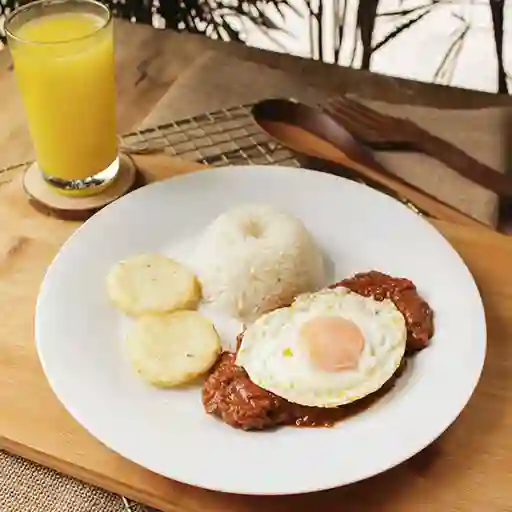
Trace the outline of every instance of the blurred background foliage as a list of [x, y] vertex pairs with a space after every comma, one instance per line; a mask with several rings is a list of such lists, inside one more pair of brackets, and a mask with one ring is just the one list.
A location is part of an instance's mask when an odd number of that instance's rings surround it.
[[[254, 26], [269, 34], [274, 30], [285, 27], [278, 27], [275, 22], [264, 13], [268, 7], [273, 7], [277, 12], [281, 12], [283, 6], [287, 5], [288, 0], [99, 0], [111, 8], [115, 16], [137, 22], [155, 25], [159, 28], [168, 28], [176, 30], [185, 30], [195, 33], [203, 34], [214, 39], [231, 40], [241, 42], [243, 38], [240, 26], [240, 20], [247, 21]], [[0, 16], [8, 14], [16, 7], [27, 2], [16, 0], [0, 0]], [[4, 33], [0, 32], [5, 43]]]
[[[403, 35], [412, 31], [444, 6], [453, 5], [485, 4], [492, 21], [492, 41], [496, 62], [496, 92], [507, 93], [509, 89], [509, 77], [505, 69], [504, 58], [505, 50], [504, 46], [505, 0], [420, 0], [412, 3], [405, 0], [395, 0], [396, 8], [390, 10], [383, 7], [385, 2], [380, 0], [102, 0], [111, 7], [116, 16], [136, 22], [151, 24], [155, 27], [189, 31], [217, 39], [246, 42], [249, 33], [256, 31], [270, 42], [261, 46], [284, 52], [302, 54], [294, 48], [293, 42], [284, 44], [279, 36], [289, 31], [288, 16], [292, 13], [295, 17], [300, 16], [309, 34], [309, 47], [304, 56], [318, 60], [372, 70], [372, 58], [392, 42], [399, 45]], [[455, 25], [444, 45], [443, 55], [430, 81], [449, 84], [464, 45], [472, 32], [478, 29], [467, 16], [454, 12]], [[11, 11], [19, 4], [19, 0], [0, 0], [0, 18]], [[377, 34], [376, 25], [381, 20], [391, 21], [390, 28], [385, 34]], [[355, 15], [355, 23], [347, 24], [347, 14], [351, 8]], [[348, 59], [341, 54], [348, 44], [351, 54]]]

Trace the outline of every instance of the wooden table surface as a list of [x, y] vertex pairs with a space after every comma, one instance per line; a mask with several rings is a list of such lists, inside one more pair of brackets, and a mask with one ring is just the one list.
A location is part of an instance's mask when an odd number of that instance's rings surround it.
[[[480, 289], [485, 307], [488, 327], [488, 347], [484, 371], [476, 392], [456, 422], [435, 442], [406, 462], [376, 477], [348, 486], [325, 492], [291, 496], [248, 497], [208, 491], [178, 483], [150, 472], [112, 452], [86, 432], [67, 412], [50, 390], [39, 362], [33, 340], [33, 313], [41, 279], [45, 270], [63, 242], [78, 225], [35, 214], [23, 194], [18, 175], [16, 180], [0, 188], [0, 217], [3, 221], [0, 237], [0, 310], [3, 314], [0, 324], [0, 411], [0, 447], [63, 473], [154, 507], [163, 512], [298, 512], [312, 511], [335, 512], [510, 512], [512, 501], [512, 406], [512, 275], [509, 270], [512, 259], [512, 239], [495, 233], [441, 222], [433, 223], [452, 244], [466, 262]], [[141, 167], [147, 169], [151, 180], [162, 179], [194, 170], [199, 166], [168, 157], [165, 166], [155, 165], [154, 155], [145, 155]], [[244, 457], [227, 451], [226, 455], [240, 464]], [[21, 510], [2, 508], [0, 495], [0, 512]], [[304, 471], [315, 470], [305, 464]], [[400, 443], [394, 437], [389, 443]]]
[[[175, 483], [154, 475], [150, 478], [142, 469], [132, 465], [123, 473], [123, 481], [110, 488], [167, 510], [254, 512], [258, 510], [341, 510], [409, 511], [411, 503], [418, 505], [413, 510], [430, 511], [434, 501], [444, 510], [470, 512], [483, 510], [497, 512], [512, 510], [511, 492], [510, 437], [510, 373], [512, 323], [510, 313], [512, 307], [510, 265], [512, 250], [510, 240], [495, 234], [475, 235], [471, 230], [440, 224], [440, 228], [462, 254], [482, 289], [489, 322], [491, 341], [486, 369], [477, 393], [458, 421], [443, 437], [441, 442], [434, 443], [419, 456], [379, 477], [350, 487], [315, 495], [262, 499], [212, 493]], [[461, 108], [510, 104], [512, 98], [411, 82], [260, 51], [233, 44], [214, 42], [202, 37], [154, 30], [150, 27], [117, 22], [118, 98], [119, 128], [121, 132], [130, 131], [149, 115], [158, 101], [167, 93], [177, 79], [207, 51], [212, 49], [285, 70], [304, 82], [339, 92], [357, 92], [369, 98], [410, 103]], [[0, 51], [0, 96], [2, 103], [0, 119], [0, 168], [32, 158], [32, 151], [7, 51]], [[45, 242], [18, 253], [27, 257], [33, 248], [51, 251], [54, 247], [46, 244], [46, 238], [54, 235], [49, 221], [44, 229], [25, 218], [25, 202], [17, 207], [23, 221], [23, 235]], [[28, 263], [24, 270], [11, 275], [19, 283], [12, 288], [17, 294], [36, 269]], [[12, 423], [12, 427], [18, 437], [22, 437], [29, 424]], [[29, 340], [33, 336], [30, 322], [23, 320], [20, 325]], [[23, 453], [23, 447], [12, 444], [11, 450], [38, 460], [36, 454]], [[126, 462], [112, 458], [108, 470], [117, 470]], [[15, 320], [6, 317], [0, 324], [0, 331], [7, 329]], [[41, 462], [62, 470], [57, 459], [52, 464], [40, 457]], [[152, 492], [138, 490], [143, 479]], [[90, 471], [86, 480], [102, 485], [104, 480], [93, 481]], [[77, 460], [83, 460], [82, 452], [76, 451]], [[65, 414], [56, 404], [55, 414]], [[91, 451], [94, 455], [95, 441], [91, 438]], [[20, 411], [27, 404], [18, 400]], [[2, 422], [7, 424], [9, 417], [3, 414]], [[79, 466], [74, 476], [82, 477]], [[35, 375], [35, 370], [27, 375], [27, 380]], [[14, 208], [14, 204], [6, 203], [5, 208]], [[15, 348], [18, 340], [10, 337]], [[79, 428], [70, 420], [71, 429]], [[2, 193], [7, 195], [11, 189], [5, 188]], [[15, 228], [8, 224], [5, 232]], [[72, 445], [73, 437], [65, 435]], [[461, 459], [460, 452], [468, 455]]]
[[[478, 106], [512, 105], [512, 97], [458, 89], [393, 78], [289, 56], [246, 47], [240, 44], [215, 41], [191, 34], [157, 30], [149, 26], [118, 20], [116, 24], [118, 99], [118, 123], [120, 133], [126, 133], [133, 129], [149, 115], [156, 104], [169, 90], [175, 81], [209, 50], [224, 52], [240, 58], [264, 64], [270, 67], [284, 70], [294, 75], [305, 84], [315, 85], [336, 92], [356, 92], [365, 97], [393, 102], [404, 102], [454, 108], [466, 108]], [[0, 52], [0, 99], [2, 106], [0, 120], [0, 168], [31, 159], [33, 154], [8, 50], [4, 48]]]

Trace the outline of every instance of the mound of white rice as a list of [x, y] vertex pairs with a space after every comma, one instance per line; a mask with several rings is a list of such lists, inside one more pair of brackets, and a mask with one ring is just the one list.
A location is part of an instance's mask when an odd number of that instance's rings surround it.
[[204, 299], [218, 310], [247, 322], [253, 320], [265, 312], [289, 304], [297, 294], [315, 290], [324, 284], [324, 268], [322, 254], [302, 222], [289, 214], [269, 205], [247, 204], [223, 213], [211, 223], [200, 237], [194, 252], [192, 265], [201, 283]]

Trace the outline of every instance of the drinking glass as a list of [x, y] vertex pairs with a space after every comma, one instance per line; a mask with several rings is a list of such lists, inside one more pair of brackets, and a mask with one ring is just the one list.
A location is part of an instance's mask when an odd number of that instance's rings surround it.
[[4, 25], [14, 64], [14, 69], [39, 167], [46, 182], [60, 193], [91, 195], [103, 189], [116, 178], [119, 166], [116, 126], [114, 44], [112, 15], [106, 6], [93, 0], [37, 0], [24, 5], [11, 13]]

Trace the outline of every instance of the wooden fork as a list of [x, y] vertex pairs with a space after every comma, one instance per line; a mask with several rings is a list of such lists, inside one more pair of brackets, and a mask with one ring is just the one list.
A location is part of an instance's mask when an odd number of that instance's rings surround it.
[[501, 173], [490, 167], [480, 162], [449, 142], [430, 133], [408, 119], [401, 119], [380, 113], [360, 103], [345, 97], [336, 97], [329, 100], [324, 107], [325, 111], [355, 137], [376, 149], [408, 149], [422, 152], [438, 160], [454, 170], [464, 177], [494, 192], [502, 197], [512, 198], [512, 176]]

